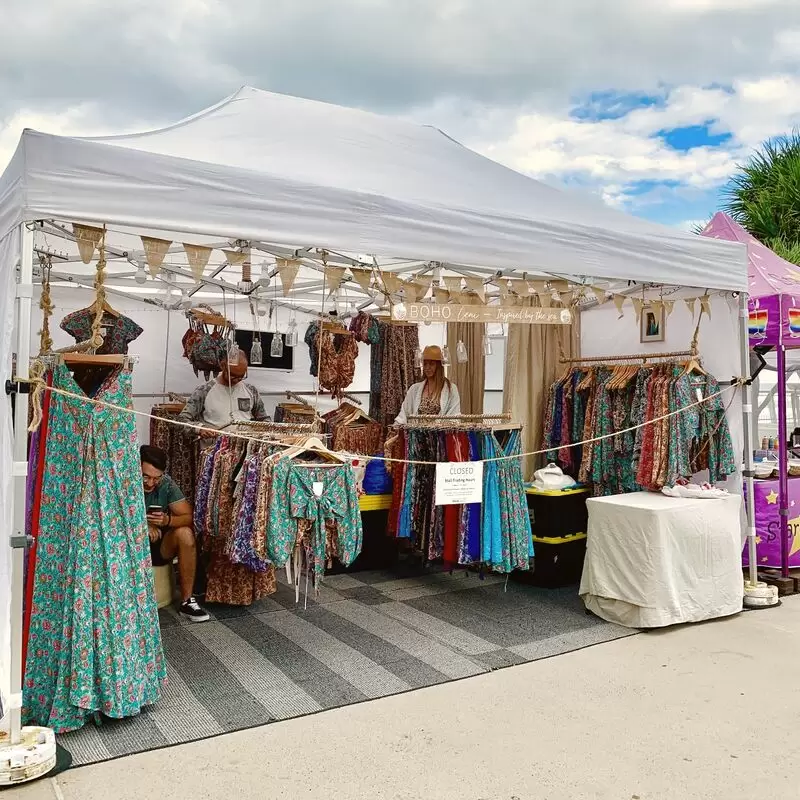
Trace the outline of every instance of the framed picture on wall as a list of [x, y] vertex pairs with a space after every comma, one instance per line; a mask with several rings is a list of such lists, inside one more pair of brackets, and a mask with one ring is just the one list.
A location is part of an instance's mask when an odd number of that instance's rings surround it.
[[642, 309], [641, 322], [640, 343], [665, 342], [665, 312], [662, 306], [658, 311], [652, 307], [646, 307]]

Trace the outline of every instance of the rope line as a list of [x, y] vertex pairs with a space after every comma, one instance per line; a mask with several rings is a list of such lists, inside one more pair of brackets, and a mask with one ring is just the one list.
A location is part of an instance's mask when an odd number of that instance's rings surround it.
[[[745, 379], [736, 378], [733, 383], [708, 396], [676, 410], [628, 428], [555, 448], [554, 447], [518, 454], [498, 456], [480, 460], [484, 463], [506, 461], [551, 453], [560, 449], [567, 449], [587, 445], [632, 432], [677, 416], [691, 409], [704, 404], [744, 384]], [[149, 413], [95, 399], [63, 389], [49, 386], [38, 369], [31, 368], [31, 376], [27, 379], [15, 377], [16, 382], [34, 386], [36, 393], [51, 392], [78, 401], [148, 419], [154, 419], [198, 432], [205, 431], [207, 427], [201, 424], [166, 419]], [[334, 455], [345, 460], [382, 461], [390, 463], [433, 466], [442, 462], [394, 458], [383, 455], [370, 456], [339, 451], [329, 451]], [[235, 439], [262, 444], [271, 444], [288, 448], [297, 446], [277, 440], [271, 440], [234, 432], [227, 432], [220, 435]], [[35, 415], [34, 421], [41, 422], [41, 411]], [[435, 426], [431, 426], [428, 430], [438, 430]], [[32, 424], [30, 429], [35, 430]]]

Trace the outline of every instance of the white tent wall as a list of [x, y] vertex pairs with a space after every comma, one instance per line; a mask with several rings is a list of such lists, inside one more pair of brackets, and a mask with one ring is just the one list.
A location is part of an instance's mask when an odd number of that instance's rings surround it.
[[[696, 327], [700, 307], [698, 301], [693, 318], [682, 298], [697, 296], [697, 292], [681, 291], [669, 295], [668, 299], [676, 300], [673, 312], [666, 322], [664, 343], [640, 343], [640, 327], [631, 304], [626, 304], [622, 320], [613, 302], [609, 302], [584, 311], [581, 320], [581, 355], [585, 357], [688, 350]], [[704, 367], [718, 380], [722, 388], [735, 376], [741, 375], [739, 299], [729, 294], [711, 296], [711, 317], [703, 315], [700, 326], [698, 340], [700, 353]], [[743, 452], [743, 427], [741, 391], [729, 388], [722, 397], [735, 451], [739, 458]], [[741, 493], [742, 474], [738, 472], [726, 482], [730, 491]], [[660, 292], [646, 295], [650, 299], [660, 299]]]
[[[8, 538], [14, 528], [12, 495], [13, 491], [13, 422], [11, 414], [11, 404], [3, 397], [0, 401], [0, 490], [0, 529], [3, 533], [3, 540], [0, 544], [0, 691], [4, 699], [4, 708], [8, 707], [11, 673], [11, 600], [12, 552]], [[0, 375], [3, 384], [11, 376], [14, 345], [14, 308], [16, 293], [16, 266], [20, 252], [19, 228], [15, 228], [0, 241]], [[2, 722], [7, 726], [8, 714]], [[21, 575], [14, 578], [21, 581]]]

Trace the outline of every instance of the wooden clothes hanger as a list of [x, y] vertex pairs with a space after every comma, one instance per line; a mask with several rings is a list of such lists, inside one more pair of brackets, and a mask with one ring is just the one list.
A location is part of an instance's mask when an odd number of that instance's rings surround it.
[[112, 354], [102, 355], [76, 352], [74, 353], [65, 353], [60, 356], [63, 360], [63, 363], [68, 366], [103, 366], [124, 365], [129, 360], [130, 356]]
[[695, 354], [692, 354], [691, 358], [685, 365], [680, 377], [682, 377], [691, 374], [698, 374], [702, 376], [706, 376], [709, 374], [703, 368], [698, 358]]
[[343, 459], [329, 449], [315, 436], [309, 436], [303, 441], [281, 453], [277, 454], [277, 458], [286, 458], [293, 459], [302, 454], [307, 452], [311, 452], [320, 455], [328, 461], [333, 462], [330, 466], [337, 465], [342, 465], [346, 463]]
[[[120, 312], [113, 308], [105, 299], [102, 303], [102, 308], [103, 312], [108, 314], [113, 317], [118, 318], [121, 316]], [[87, 307], [86, 311], [96, 311], [97, 307], [97, 299], [91, 305]]]

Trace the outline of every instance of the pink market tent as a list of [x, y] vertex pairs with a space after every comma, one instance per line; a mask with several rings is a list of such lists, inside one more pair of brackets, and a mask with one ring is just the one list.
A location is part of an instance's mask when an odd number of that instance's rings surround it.
[[739, 242], [746, 245], [748, 257], [748, 293], [751, 300], [764, 298], [784, 293], [800, 295], [800, 267], [783, 259], [759, 241], [724, 212], [717, 212], [701, 232], [702, 236], [726, 241]]
[[725, 213], [717, 212], [701, 233], [702, 236], [746, 244], [748, 264], [749, 317], [748, 324], [750, 346], [762, 354], [775, 348], [777, 357], [778, 434], [779, 466], [779, 501], [781, 568], [783, 576], [789, 576], [790, 534], [788, 521], [789, 505], [786, 394], [787, 386], [786, 349], [800, 348], [800, 267], [783, 259], [759, 241]]

